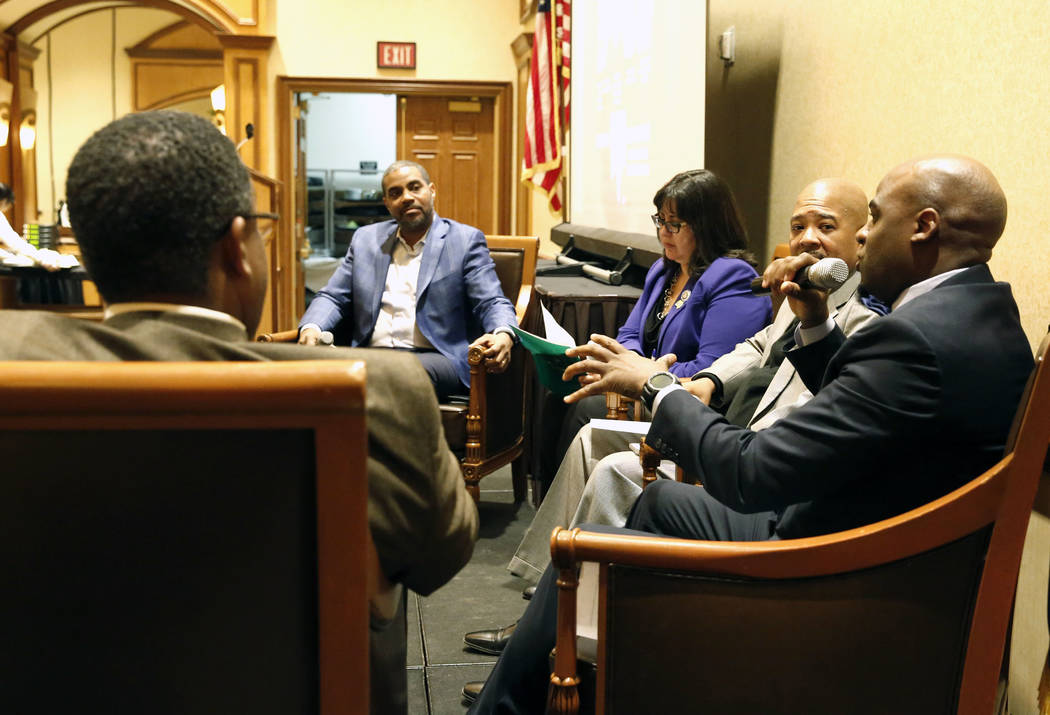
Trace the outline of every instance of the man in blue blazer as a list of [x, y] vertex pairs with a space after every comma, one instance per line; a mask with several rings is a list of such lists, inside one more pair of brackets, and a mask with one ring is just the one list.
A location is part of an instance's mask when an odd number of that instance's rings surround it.
[[425, 168], [415, 162], [397, 160], [383, 173], [383, 200], [393, 219], [356, 230], [347, 254], [327, 285], [316, 295], [300, 322], [300, 344], [317, 345], [323, 331], [348, 333], [350, 346], [383, 347], [410, 350], [418, 356], [441, 398], [469, 388], [468, 349], [475, 344], [485, 349], [486, 367], [492, 372], [506, 369], [514, 339], [511, 327], [517, 324], [514, 307], [504, 295], [483, 235], [479, 230], [438, 216], [434, 209], [435, 188]]

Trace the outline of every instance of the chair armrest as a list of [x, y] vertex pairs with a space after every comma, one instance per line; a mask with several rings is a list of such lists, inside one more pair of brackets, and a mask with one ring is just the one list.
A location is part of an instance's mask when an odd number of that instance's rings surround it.
[[256, 341], [261, 342], [276, 342], [280, 343], [297, 342], [299, 337], [299, 329], [292, 329], [294, 330], [281, 331], [273, 333], [264, 333], [257, 336]]
[[605, 392], [606, 406], [606, 419], [625, 420], [641, 420], [640, 402], [636, 401], [613, 392]]
[[657, 470], [661, 461], [661, 454], [647, 444], [643, 438], [640, 444], [639, 457], [643, 472], [643, 477], [642, 486], [643, 490], [651, 483], [657, 480]]
[[519, 325], [523, 325], [531, 303], [533, 292], [533, 286], [530, 284], [521, 286], [515, 305], [515, 311], [517, 320]]

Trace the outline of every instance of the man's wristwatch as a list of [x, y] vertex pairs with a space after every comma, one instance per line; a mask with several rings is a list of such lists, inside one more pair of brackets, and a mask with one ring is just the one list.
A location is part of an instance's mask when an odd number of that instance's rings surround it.
[[664, 371], [651, 375], [645, 383], [641, 392], [641, 399], [648, 410], [652, 410], [656, 395], [660, 390], [673, 384], [680, 384], [678, 378], [670, 372]]

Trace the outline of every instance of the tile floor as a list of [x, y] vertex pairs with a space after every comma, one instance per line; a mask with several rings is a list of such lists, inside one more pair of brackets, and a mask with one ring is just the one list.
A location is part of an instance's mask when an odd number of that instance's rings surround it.
[[466, 708], [459, 693], [465, 681], [485, 679], [497, 658], [466, 650], [462, 639], [465, 632], [510, 624], [520, 616], [526, 604], [520, 593], [530, 583], [511, 574], [504, 569], [535, 513], [529, 502], [514, 505], [509, 466], [481, 480], [480, 531], [472, 559], [454, 579], [429, 597], [423, 598], [410, 593], [408, 604], [408, 702], [410, 715], [462, 715]]

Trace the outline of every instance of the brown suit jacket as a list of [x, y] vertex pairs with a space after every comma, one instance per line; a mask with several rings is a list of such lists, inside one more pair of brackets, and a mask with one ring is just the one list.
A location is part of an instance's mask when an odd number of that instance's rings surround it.
[[99, 324], [41, 312], [0, 310], [0, 360], [179, 361], [183, 360], [238, 361], [361, 359], [367, 364], [367, 395], [369, 506], [369, 524], [383, 570], [388, 578], [426, 596], [452, 578], [470, 558], [478, 531], [477, 509], [465, 488], [457, 460], [446, 446], [436, 399], [430, 382], [417, 360], [408, 354], [387, 350], [309, 347], [251, 342], [237, 324], [203, 316], [149, 311], [118, 314]]

